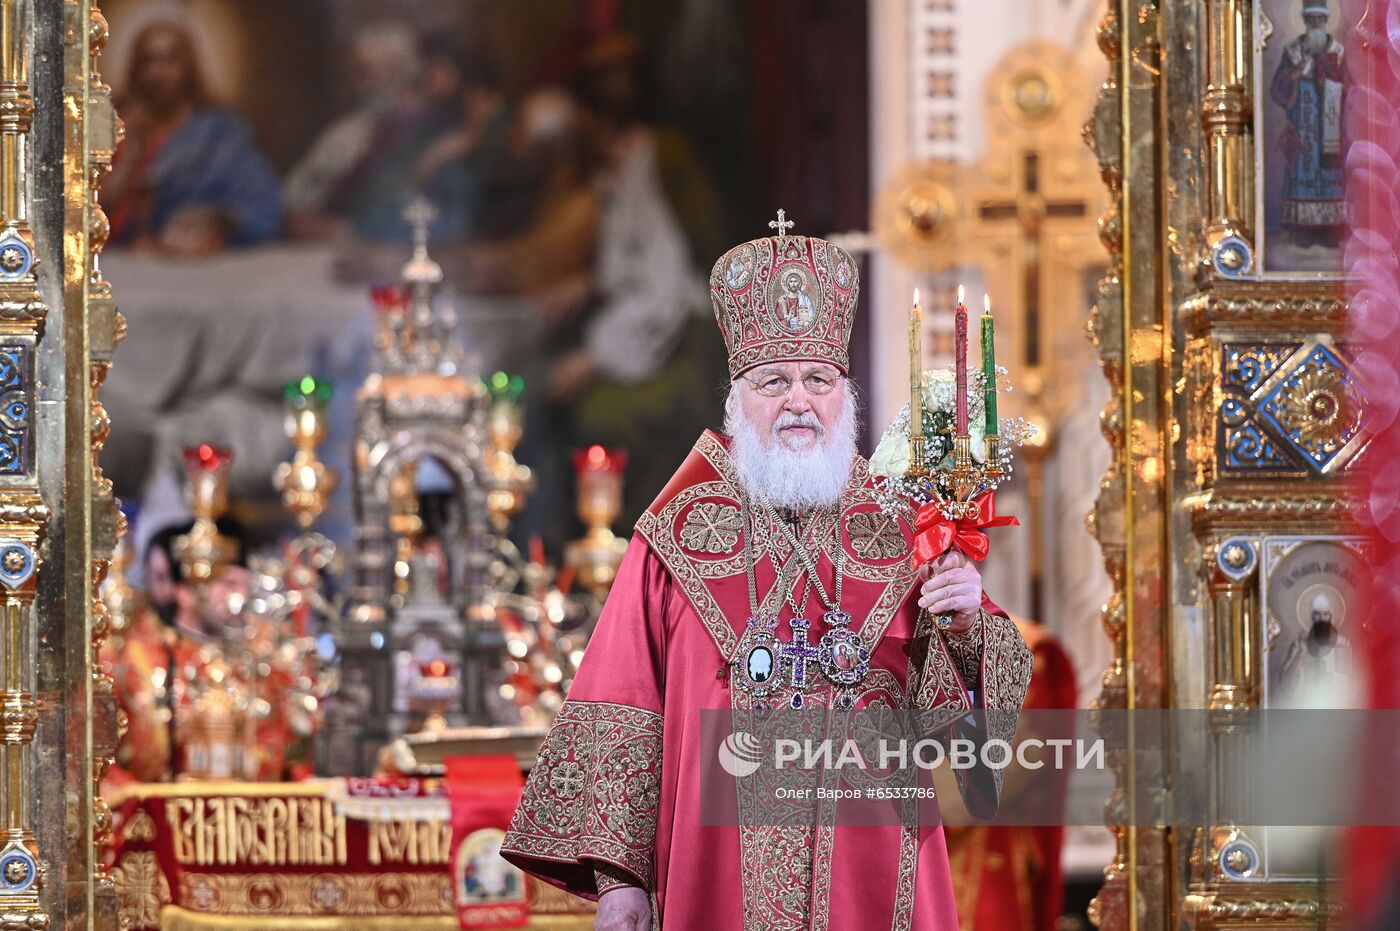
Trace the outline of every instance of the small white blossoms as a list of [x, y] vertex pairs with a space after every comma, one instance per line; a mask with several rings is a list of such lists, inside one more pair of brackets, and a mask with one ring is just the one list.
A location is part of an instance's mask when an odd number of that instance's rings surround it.
[[[925, 370], [921, 376], [926, 423], [931, 419], [937, 428], [928, 432], [932, 459], [938, 449], [951, 450], [953, 422], [956, 408], [956, 378], [952, 368]], [[906, 473], [910, 465], [909, 408], [907, 403], [885, 432], [870, 459], [871, 474], [887, 478], [900, 478]], [[986, 448], [984, 388], [985, 380], [980, 369], [968, 368], [968, 423], [973, 459], [980, 464], [985, 464]], [[1023, 444], [1036, 429], [1022, 418], [999, 418], [998, 428], [1002, 443], [1003, 468], [1009, 470], [1011, 446]], [[1012, 390], [1005, 367], [998, 366], [998, 394], [1004, 394]], [[952, 468], [951, 456], [944, 455], [931, 465], [936, 469]]]

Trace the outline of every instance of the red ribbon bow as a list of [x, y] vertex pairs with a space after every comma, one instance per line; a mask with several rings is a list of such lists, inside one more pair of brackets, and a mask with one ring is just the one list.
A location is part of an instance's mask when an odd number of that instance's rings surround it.
[[977, 501], [977, 513], [971, 517], [954, 520], [945, 516], [940, 510], [937, 501], [922, 505], [916, 516], [914, 546], [915, 556], [921, 565], [955, 548], [974, 560], [984, 560], [990, 550], [985, 528], [1019, 525], [1019, 520], [1013, 516], [996, 516], [994, 494], [989, 492]]

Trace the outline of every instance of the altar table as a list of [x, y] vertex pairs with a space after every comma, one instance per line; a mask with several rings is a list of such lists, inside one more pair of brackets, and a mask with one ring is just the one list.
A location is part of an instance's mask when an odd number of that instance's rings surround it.
[[[198, 782], [130, 785], [112, 795], [116, 824], [112, 874], [129, 931], [214, 931], [219, 928], [276, 931], [453, 931], [459, 928], [453, 905], [452, 831], [448, 801], [438, 780], [409, 779], [390, 785], [372, 779], [325, 779], [294, 783]], [[593, 927], [593, 904], [527, 878], [531, 910], [530, 928], [554, 931], [587, 931]]]

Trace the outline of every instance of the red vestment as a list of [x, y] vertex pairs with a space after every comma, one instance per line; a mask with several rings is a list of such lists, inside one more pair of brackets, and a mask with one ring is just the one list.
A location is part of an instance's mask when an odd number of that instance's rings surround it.
[[[702, 825], [700, 775], [707, 764], [699, 734], [702, 710], [746, 708], [750, 697], [730, 684], [730, 666], [750, 613], [744, 554], [745, 537], [752, 526], [758, 589], [768, 592], [792, 549], [762, 511], [747, 513], [724, 439], [708, 431], [652, 507], [643, 515], [566, 702], [545, 740], [501, 852], [531, 874], [582, 896], [596, 897], [595, 866], [622, 871], [652, 893], [655, 916], [666, 931], [789, 929], [954, 929], [957, 920], [942, 828], [937, 823], [792, 827]], [[959, 661], [917, 606], [909, 515], [888, 515], [875, 503], [867, 465], [858, 459], [840, 505], [801, 525], [805, 542], [820, 544], [816, 570], [831, 593], [838, 546], [845, 550], [842, 604], [872, 655], [869, 673], [857, 690], [857, 707], [881, 705], [954, 712], [972, 707], [963, 675], [980, 676], [979, 706], [1019, 709], [1031, 672], [1031, 657], [1014, 625], [988, 603], [979, 655]], [[970, 808], [982, 815], [995, 806], [999, 780], [972, 778], [962, 786]], [[806, 692], [808, 703], [830, 705], [831, 687]], [[803, 616], [818, 619], [825, 609], [812, 593]], [[784, 605], [778, 630], [786, 641], [793, 612]], [[814, 621], [811, 637], [818, 639], [826, 626]], [[774, 705], [785, 703], [791, 691], [773, 696]], [[801, 576], [790, 587], [801, 594]]]
[[162, 622], [153, 610], [144, 606], [133, 615], [131, 625], [122, 638], [119, 653], [110, 640], [101, 659], [112, 676], [118, 705], [127, 717], [127, 725], [119, 743], [115, 765], [109, 769], [107, 780], [114, 786], [128, 782], [169, 782], [180, 761], [181, 750], [174, 722], [188, 713], [193, 683], [206, 670], [208, 659], [200, 644], [181, 631]]
[[116, 698], [127, 719], [127, 726], [120, 741], [115, 764], [109, 771], [108, 780], [114, 784], [130, 781], [161, 782], [170, 777], [173, 758], [172, 721], [175, 703], [169, 699], [173, 675], [178, 673], [183, 657], [175, 656], [179, 641], [171, 628], [161, 622], [154, 611], [144, 607], [133, 614], [129, 628], [122, 637], [119, 654], [113, 650], [114, 643], [109, 640], [102, 658], [113, 679]]
[[[1052, 824], [1001, 826], [950, 826], [946, 832], [953, 875], [953, 882], [963, 931], [1053, 931], [1063, 907], [1063, 872], [1061, 868], [1063, 826]], [[1072, 709], [1076, 702], [1076, 683], [1069, 657], [1055, 638], [1039, 624], [1018, 624], [1034, 658], [1031, 685], [1024, 702], [1025, 709]], [[1019, 786], [1015, 774], [1011, 774], [1007, 791], [1009, 797], [1018, 790], [1045, 792], [1050, 796], [1036, 801], [1035, 810], [1046, 812], [1046, 821], [1056, 821], [1063, 817], [1068, 771], [1062, 769], [1055, 778], [1036, 780], [1032, 788]]]

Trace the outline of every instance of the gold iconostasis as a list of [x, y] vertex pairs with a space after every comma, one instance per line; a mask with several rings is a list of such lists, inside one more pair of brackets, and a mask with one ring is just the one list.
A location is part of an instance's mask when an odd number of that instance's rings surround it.
[[[845, 247], [868, 282], [851, 354], [873, 440], [908, 398], [908, 290], [949, 311], [960, 283], [995, 314], [998, 360], [1017, 373], [1004, 413], [1037, 428], [1001, 501], [1025, 526], [987, 561], [986, 584], [1036, 647], [1045, 707], [1209, 710], [1211, 729], [1180, 739], [1228, 749], [1241, 712], [1356, 699], [1364, 547], [1351, 498], [1367, 451], [1344, 274], [1349, 8], [1335, 0], [1038, 3], [1020, 20], [1011, 0], [977, 9], [961, 0], [876, 4], [559, 2], [526, 9], [475, 2], [240, 4], [130, 0], [0, 0], [0, 596], [4, 610], [0, 925], [31, 928], [374, 927], [447, 927], [509, 883], [460, 841], [451, 757], [530, 761], [578, 666], [631, 527], [703, 427], [719, 425], [724, 362], [702, 277], [725, 247], [790, 220]], [[1112, 755], [1114, 781], [1065, 789], [1105, 800], [1103, 823], [1020, 840], [1053, 848], [1054, 866], [1035, 875], [1063, 928], [1318, 928], [1342, 915], [1333, 843], [1218, 817], [1191, 830], [1130, 823], [1145, 771], [1169, 786], [1177, 756], [1126, 737]], [[512, 890], [538, 927], [591, 927], [589, 906], [533, 884]], [[922, 322], [923, 363], [952, 361], [952, 314], [931, 309]], [[983, 888], [988, 862], [954, 852], [959, 888]], [[468, 826], [496, 830], [508, 778]], [[790, 312], [802, 314], [803, 282], [791, 282]]]

